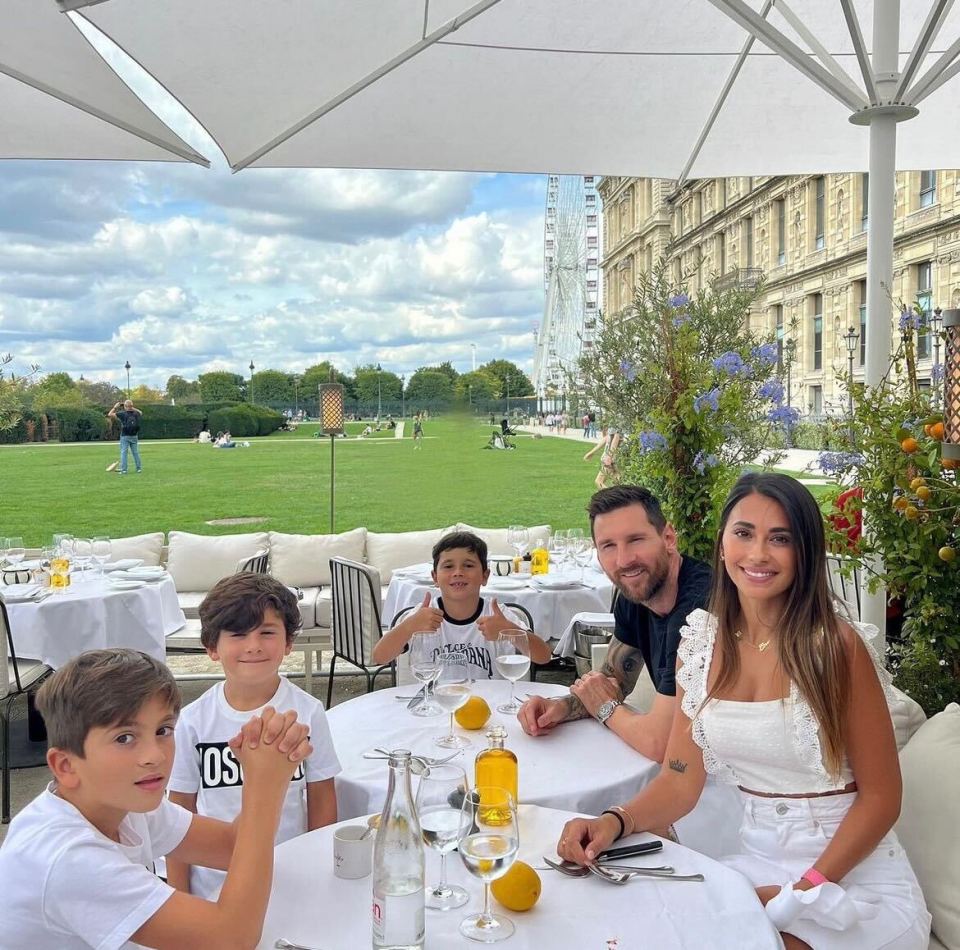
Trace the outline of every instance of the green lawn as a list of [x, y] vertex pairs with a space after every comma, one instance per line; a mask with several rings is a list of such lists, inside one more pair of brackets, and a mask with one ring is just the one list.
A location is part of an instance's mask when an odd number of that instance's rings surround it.
[[[104, 469], [119, 456], [116, 443], [48, 444], [0, 447], [0, 534], [23, 536], [28, 546], [40, 545], [60, 530], [80, 536], [103, 533], [114, 536], [173, 529], [210, 534], [270, 529], [298, 533], [329, 532], [330, 440], [309, 438], [318, 426], [309, 422], [296, 431], [253, 440], [250, 449], [219, 450], [193, 443], [164, 441], [140, 443], [145, 472], [121, 477]], [[353, 438], [336, 442], [336, 531], [363, 525], [378, 531], [398, 531], [445, 526], [461, 520], [482, 526], [548, 522], [559, 527], [586, 526], [585, 506], [594, 488], [595, 464], [582, 462], [585, 445], [563, 439], [517, 436], [515, 452], [483, 451], [491, 427], [471, 420], [427, 420], [423, 448], [415, 452], [411, 437], [397, 440], [387, 431], [362, 440]], [[261, 525], [216, 527], [205, 524], [210, 519], [265, 516]]]

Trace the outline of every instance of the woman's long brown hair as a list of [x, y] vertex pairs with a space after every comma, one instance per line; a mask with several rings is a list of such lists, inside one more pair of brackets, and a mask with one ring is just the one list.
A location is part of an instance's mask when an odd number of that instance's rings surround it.
[[704, 702], [716, 697], [737, 680], [741, 666], [736, 635], [741, 611], [738, 590], [726, 572], [721, 556], [723, 534], [733, 508], [745, 497], [756, 492], [780, 504], [788, 519], [796, 560], [796, 574], [778, 625], [779, 660], [783, 669], [809, 705], [820, 727], [822, 756], [829, 775], [839, 777], [844, 755], [843, 733], [849, 699], [849, 664], [827, 580], [826, 546], [822, 516], [813, 496], [803, 485], [791, 477], [776, 473], [751, 473], [741, 477], [730, 492], [722, 512], [713, 565], [714, 578], [708, 610], [718, 619], [718, 635], [721, 649], [719, 673]]

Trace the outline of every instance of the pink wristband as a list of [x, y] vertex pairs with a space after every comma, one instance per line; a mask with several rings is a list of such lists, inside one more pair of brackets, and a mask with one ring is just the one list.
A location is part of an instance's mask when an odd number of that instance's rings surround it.
[[802, 879], [807, 881], [814, 886], [818, 886], [829, 882], [829, 879], [815, 868], [811, 867], [802, 875]]

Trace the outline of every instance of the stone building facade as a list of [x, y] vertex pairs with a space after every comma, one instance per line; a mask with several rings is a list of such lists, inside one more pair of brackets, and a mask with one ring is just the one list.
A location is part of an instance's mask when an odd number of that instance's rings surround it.
[[[848, 372], [847, 347], [843, 337], [852, 326], [859, 334], [854, 359], [854, 378], [863, 379], [866, 331], [867, 174], [833, 174], [822, 176], [709, 179], [687, 182], [680, 190], [672, 180], [604, 177], [597, 188], [603, 200], [603, 313], [613, 315], [631, 303], [636, 277], [665, 257], [677, 282], [685, 281], [693, 293], [717, 276], [722, 284], [749, 284], [765, 277], [764, 293], [747, 318], [757, 331], [769, 331], [796, 353], [790, 388], [791, 403], [804, 414], [821, 415], [846, 411], [846, 389], [836, 374]], [[893, 302], [920, 303], [925, 309], [960, 307], [960, 170], [897, 173]], [[929, 384], [935, 352], [929, 334], [917, 340], [920, 377]]]

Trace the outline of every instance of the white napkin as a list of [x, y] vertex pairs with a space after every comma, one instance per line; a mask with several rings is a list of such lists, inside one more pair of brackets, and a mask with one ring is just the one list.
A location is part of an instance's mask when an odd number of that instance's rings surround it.
[[39, 598], [43, 591], [39, 584], [32, 583], [27, 584], [17, 584], [0, 586], [0, 596], [5, 602], [10, 604], [31, 602]]

